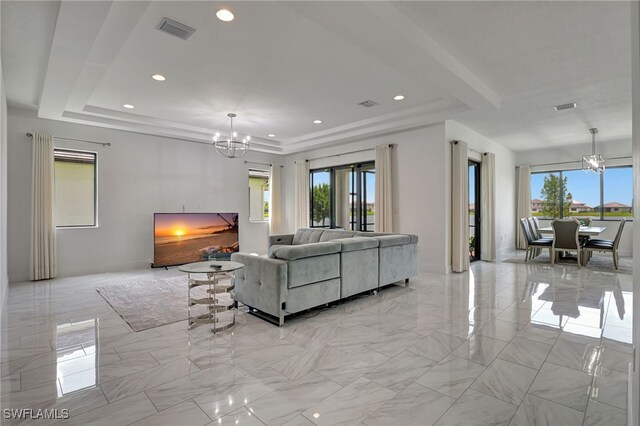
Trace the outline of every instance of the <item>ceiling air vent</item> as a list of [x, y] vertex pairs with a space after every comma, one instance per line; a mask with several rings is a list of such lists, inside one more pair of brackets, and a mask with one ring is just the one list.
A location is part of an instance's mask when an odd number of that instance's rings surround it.
[[379, 105], [379, 104], [371, 100], [367, 100], [358, 104], [358, 105], [369, 108], [374, 106]]
[[180, 23], [164, 17], [160, 22], [157, 29], [182, 39], [187, 40], [196, 30], [192, 28]]

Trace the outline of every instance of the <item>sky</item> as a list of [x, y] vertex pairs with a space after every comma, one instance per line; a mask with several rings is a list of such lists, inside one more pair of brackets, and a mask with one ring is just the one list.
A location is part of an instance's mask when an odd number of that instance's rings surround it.
[[[633, 172], [631, 167], [625, 167], [623, 168], [606, 168], [604, 175], [604, 203], [617, 202], [632, 206], [633, 186]], [[591, 173], [587, 173], [581, 170], [564, 171], [562, 176], [568, 176], [567, 189], [572, 194], [573, 200], [584, 202], [591, 207], [599, 206], [599, 176]], [[542, 199], [541, 191], [544, 183], [544, 178], [548, 173], [531, 173], [531, 197], [534, 198]]]
[[[176, 235], [176, 231], [181, 231], [181, 235], [207, 234], [222, 226], [227, 226], [227, 223], [215, 213], [155, 213], [155, 236], [163, 236]], [[233, 216], [238, 213], [220, 213], [229, 223], [233, 223]]]

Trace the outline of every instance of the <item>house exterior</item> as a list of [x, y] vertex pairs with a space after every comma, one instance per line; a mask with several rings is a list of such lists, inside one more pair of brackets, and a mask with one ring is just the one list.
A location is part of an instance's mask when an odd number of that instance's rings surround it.
[[536, 198], [531, 200], [531, 209], [532, 213], [538, 213], [542, 211], [542, 200]]
[[578, 201], [572, 201], [572, 203], [569, 208], [570, 213], [571, 212], [580, 213], [585, 212], [589, 212], [595, 210], [591, 207], [586, 205], [586, 203]]
[[[604, 203], [604, 213], [631, 212], [633, 207], [622, 203], [614, 202]], [[595, 211], [600, 211], [600, 206], [595, 207]]]

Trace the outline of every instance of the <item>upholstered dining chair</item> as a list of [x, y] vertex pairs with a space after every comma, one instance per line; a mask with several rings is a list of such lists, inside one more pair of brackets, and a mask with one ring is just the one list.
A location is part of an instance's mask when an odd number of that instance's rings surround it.
[[623, 217], [620, 222], [616, 235], [614, 240], [596, 239], [592, 239], [588, 240], [583, 249], [587, 253], [591, 253], [595, 251], [602, 252], [611, 252], [613, 257], [613, 261], [615, 269], [618, 269], [619, 259], [618, 248], [619, 244], [626, 221]]
[[580, 223], [581, 226], [591, 226], [593, 221], [594, 220], [590, 217], [578, 217], [574, 218], [577, 219]]
[[[531, 230], [533, 239], [536, 240], [552, 240], [552, 237], [546, 237], [542, 235], [539, 231], [539, 222], [532, 217], [527, 219], [529, 226]], [[540, 247], [536, 247], [533, 252], [533, 257], [536, 257], [541, 254], [542, 249]]]
[[575, 219], [557, 219], [552, 222], [553, 236], [553, 240], [551, 252], [551, 265], [555, 264], [556, 252], [565, 251], [576, 252], [577, 256], [577, 264], [579, 269], [582, 262], [582, 257], [581, 245], [579, 239], [580, 222]]
[[526, 249], [525, 262], [534, 257], [534, 251], [537, 249], [548, 248], [551, 256], [552, 239], [535, 239], [528, 219], [526, 218], [521, 218], [520, 222], [522, 229], [526, 242]]

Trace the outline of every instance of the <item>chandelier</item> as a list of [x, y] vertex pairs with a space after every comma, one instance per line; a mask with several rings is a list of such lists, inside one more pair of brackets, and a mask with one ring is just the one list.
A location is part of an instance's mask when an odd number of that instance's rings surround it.
[[582, 156], [582, 168], [585, 172], [589, 172], [597, 174], [603, 174], [605, 171], [605, 162], [602, 156], [596, 153], [596, 147], [595, 136], [598, 131], [597, 127], [589, 129], [592, 136], [592, 154], [587, 156]]
[[213, 137], [213, 145], [216, 152], [222, 156], [229, 158], [234, 158], [243, 156], [250, 148], [249, 142], [250, 140], [250, 135], [241, 140], [237, 140], [237, 134], [233, 129], [233, 120], [236, 116], [235, 112], [226, 114], [230, 119], [230, 132], [229, 137], [220, 139], [220, 133], [216, 133]]

